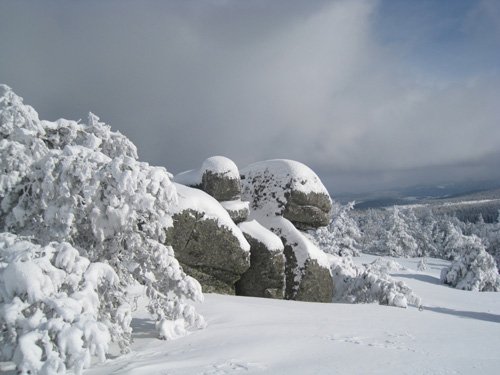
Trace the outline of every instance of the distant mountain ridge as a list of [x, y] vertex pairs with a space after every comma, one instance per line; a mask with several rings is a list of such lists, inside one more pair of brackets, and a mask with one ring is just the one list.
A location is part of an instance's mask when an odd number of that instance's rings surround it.
[[500, 181], [496, 180], [490, 181], [471, 181], [459, 183], [432, 185], [423, 185], [366, 193], [355, 193], [357, 194], [345, 193], [333, 194], [334, 198], [341, 203], [346, 203], [350, 201], [356, 201], [355, 209], [379, 208], [397, 205], [428, 204], [443, 204], [447, 202], [455, 202], [472, 201], [500, 199]]

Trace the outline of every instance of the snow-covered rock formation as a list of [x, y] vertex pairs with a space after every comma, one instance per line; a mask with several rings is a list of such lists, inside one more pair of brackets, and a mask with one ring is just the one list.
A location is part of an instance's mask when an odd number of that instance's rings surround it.
[[200, 189], [213, 197], [222, 204], [235, 222], [241, 222], [246, 220], [249, 211], [247, 203], [240, 200], [241, 191], [240, 176], [238, 168], [232, 160], [222, 156], [213, 156], [204, 161], [200, 169], [195, 169], [177, 174], [174, 178], [175, 182], [188, 186]]
[[173, 209], [173, 224], [167, 231], [166, 242], [173, 247], [175, 253], [185, 272], [194, 277], [201, 283], [205, 292], [215, 292], [229, 294], [234, 294], [234, 284], [250, 266], [250, 246], [240, 230], [233, 221], [226, 210], [211, 196], [202, 191], [179, 184], [175, 184], [178, 195], [178, 199]]
[[282, 159], [275, 159], [252, 164], [241, 170], [242, 186], [242, 196], [244, 200], [250, 201], [252, 211], [268, 217], [277, 216], [282, 216], [289, 220], [299, 229], [309, 229], [328, 225], [330, 221], [330, 212], [332, 208], [332, 202], [328, 192], [317, 175], [309, 168], [303, 164], [295, 161]]
[[204, 161], [200, 169], [183, 172], [174, 177], [175, 182], [189, 186], [199, 188], [212, 196], [219, 201], [230, 201], [239, 198], [241, 193], [240, 178], [239, 172], [235, 163], [231, 160], [222, 156], [213, 156]]
[[310, 241], [298, 228], [308, 228], [317, 227], [329, 224], [330, 212], [332, 206], [331, 199], [326, 189], [316, 174], [306, 166], [298, 162], [287, 160], [278, 159], [255, 163], [241, 170], [242, 182], [242, 198], [250, 202], [250, 218], [255, 219], [260, 223], [280, 237], [284, 245], [284, 253], [286, 260], [286, 277], [285, 298], [319, 302], [331, 302], [332, 298], [333, 288], [329, 262], [326, 254]]
[[285, 285], [285, 266], [284, 247], [281, 239], [256, 221], [252, 220], [247, 222], [240, 223], [239, 226], [249, 243], [251, 249], [250, 268], [244, 273], [236, 284], [236, 293], [239, 295], [282, 299], [284, 297]]
[[[233, 161], [221, 156], [215, 156], [204, 161], [200, 169], [187, 171], [174, 176], [176, 182], [200, 189], [217, 199], [233, 220], [239, 224], [250, 244], [250, 267], [236, 285], [237, 294], [314, 301], [331, 302], [333, 286], [327, 257], [297, 228], [312, 228], [328, 224], [332, 203], [327, 191], [316, 174], [306, 166], [298, 162], [287, 160], [272, 160], [253, 164], [241, 171], [241, 188], [240, 184], [240, 173]], [[232, 285], [228, 278], [213, 270], [212, 261], [206, 259], [197, 264], [198, 271], [186, 268], [188, 273], [198, 278], [206, 290], [230, 292]], [[192, 235], [184, 230], [185, 234], [171, 237], [177, 240], [172, 243], [182, 262], [185, 262], [176, 247], [191, 246], [192, 242], [188, 237]], [[225, 250], [217, 250], [209, 245], [208, 256], [220, 257], [227, 250], [233, 255], [225, 257], [227, 262], [235, 263], [234, 254], [240, 251], [227, 245]], [[270, 249], [266, 244], [270, 237], [265, 228], [279, 237], [282, 246], [273, 245]], [[286, 259], [286, 270], [285, 285], [280, 285], [283, 280], [280, 267], [282, 258]], [[196, 221], [196, 216], [191, 211], [184, 214], [183, 222]], [[207, 244], [207, 239], [217, 244], [217, 239], [205, 235], [199, 236], [196, 230], [199, 241]], [[214, 277], [208, 278], [198, 273], [201, 268]], [[244, 221], [249, 214], [249, 209], [252, 224]], [[176, 220], [182, 220], [174, 217], [174, 229]], [[232, 190], [232, 195], [224, 193]], [[267, 275], [259, 280], [259, 275]]]
[[223, 156], [213, 156], [204, 161], [200, 169], [195, 169], [180, 173], [174, 177], [180, 197], [173, 219], [174, 226], [167, 232], [167, 242], [172, 245], [186, 272], [201, 282], [204, 291], [231, 294], [235, 294], [235, 283], [250, 266], [250, 246], [236, 224], [246, 220], [249, 213], [249, 204], [240, 200], [241, 188], [239, 170], [233, 161]]

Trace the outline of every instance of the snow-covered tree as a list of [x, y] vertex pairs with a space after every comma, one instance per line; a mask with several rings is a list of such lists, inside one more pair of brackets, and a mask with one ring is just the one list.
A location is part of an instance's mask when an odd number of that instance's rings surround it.
[[383, 238], [385, 234], [385, 227], [386, 215], [382, 210], [370, 209], [357, 214], [357, 222], [361, 232], [361, 236], [360, 243], [362, 252], [368, 253], [383, 254], [387, 251], [383, 243]]
[[327, 253], [343, 256], [359, 256], [359, 247], [358, 243], [361, 237], [361, 233], [357, 223], [350, 215], [350, 211], [354, 208], [354, 202], [350, 202], [346, 206], [333, 202], [332, 220], [328, 227], [322, 227], [309, 233], [321, 249]]
[[175, 322], [177, 333], [185, 329], [204, 327], [204, 322], [188, 300], [200, 301], [203, 297], [199, 283], [184, 273], [175, 258], [172, 248], [164, 245], [166, 229], [172, 224], [170, 212], [177, 199], [176, 190], [167, 171], [138, 161], [136, 148], [126, 137], [111, 130], [95, 116], [91, 114], [87, 125], [65, 120], [53, 122], [40, 121], [36, 112], [6, 86], [0, 86], [0, 209], [0, 230], [35, 238], [42, 246], [54, 241], [67, 242], [91, 262], [102, 262], [110, 265], [118, 277], [121, 288], [136, 282], [146, 286], [150, 301], [149, 308], [159, 321], [160, 337], [171, 338], [168, 322]]
[[464, 236], [459, 226], [454, 224], [447, 216], [437, 222], [433, 230], [433, 241], [436, 248], [436, 256], [445, 259], [453, 260], [460, 255], [463, 237]]
[[500, 291], [500, 277], [496, 263], [492, 256], [486, 252], [484, 245], [477, 236], [462, 236], [459, 243], [457, 244], [461, 254], [454, 260], [450, 266], [442, 270], [441, 276], [441, 280], [445, 283], [459, 289], [479, 291]]
[[389, 255], [398, 257], [399, 256], [408, 256], [410, 257], [418, 255], [418, 245], [415, 239], [411, 236], [409, 227], [405, 221], [398, 207], [394, 206], [390, 215], [389, 216], [389, 226], [384, 238], [385, 245], [387, 248]]
[[492, 223], [485, 222], [482, 215], [479, 215], [477, 220], [474, 222], [470, 222], [464, 223], [464, 234], [471, 235], [475, 235], [479, 237], [482, 241], [486, 247], [486, 251], [492, 255], [499, 266], [500, 258], [500, 210], [496, 221]]
[[427, 208], [420, 209], [418, 215], [414, 208], [408, 207], [401, 210], [402, 217], [408, 228], [408, 234], [413, 237], [417, 245], [417, 250], [413, 256], [424, 256], [436, 253], [436, 250], [432, 237], [432, 229], [436, 222], [436, 220], [431, 210]]

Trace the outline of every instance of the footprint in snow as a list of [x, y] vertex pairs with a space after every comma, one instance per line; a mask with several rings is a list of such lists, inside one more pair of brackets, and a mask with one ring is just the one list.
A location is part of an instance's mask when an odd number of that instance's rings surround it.
[[338, 336], [334, 335], [325, 337], [329, 340], [336, 342], [346, 343], [365, 346], [379, 348], [390, 349], [404, 351], [416, 352], [416, 350], [405, 344], [410, 344], [406, 341], [413, 341], [416, 339], [410, 334], [406, 333], [393, 333], [385, 332], [385, 338], [362, 337], [354, 336]]
[[231, 360], [218, 362], [210, 365], [208, 370], [202, 373], [205, 375], [213, 375], [230, 374], [236, 372], [245, 372], [251, 370], [263, 370], [267, 367], [261, 365], [257, 363], [251, 363], [237, 360], [233, 359]]

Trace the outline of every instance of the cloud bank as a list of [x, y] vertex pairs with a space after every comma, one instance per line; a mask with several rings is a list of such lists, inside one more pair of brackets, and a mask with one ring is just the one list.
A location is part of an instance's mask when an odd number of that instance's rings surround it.
[[500, 44], [500, 6], [495, 1], [458, 2], [454, 11], [423, 1], [418, 9], [403, 0], [397, 9], [384, 1], [187, 1], [49, 1], [3, 2], [0, 6], [0, 79], [14, 88], [46, 118], [82, 118], [90, 110], [132, 139], [138, 146], [142, 158], [176, 172], [199, 166], [205, 157], [220, 154], [230, 157], [240, 166], [268, 158], [288, 158], [301, 161], [316, 169], [331, 190], [368, 190], [387, 186], [471, 178], [500, 178], [497, 166], [500, 161], [500, 77], [496, 61]]

